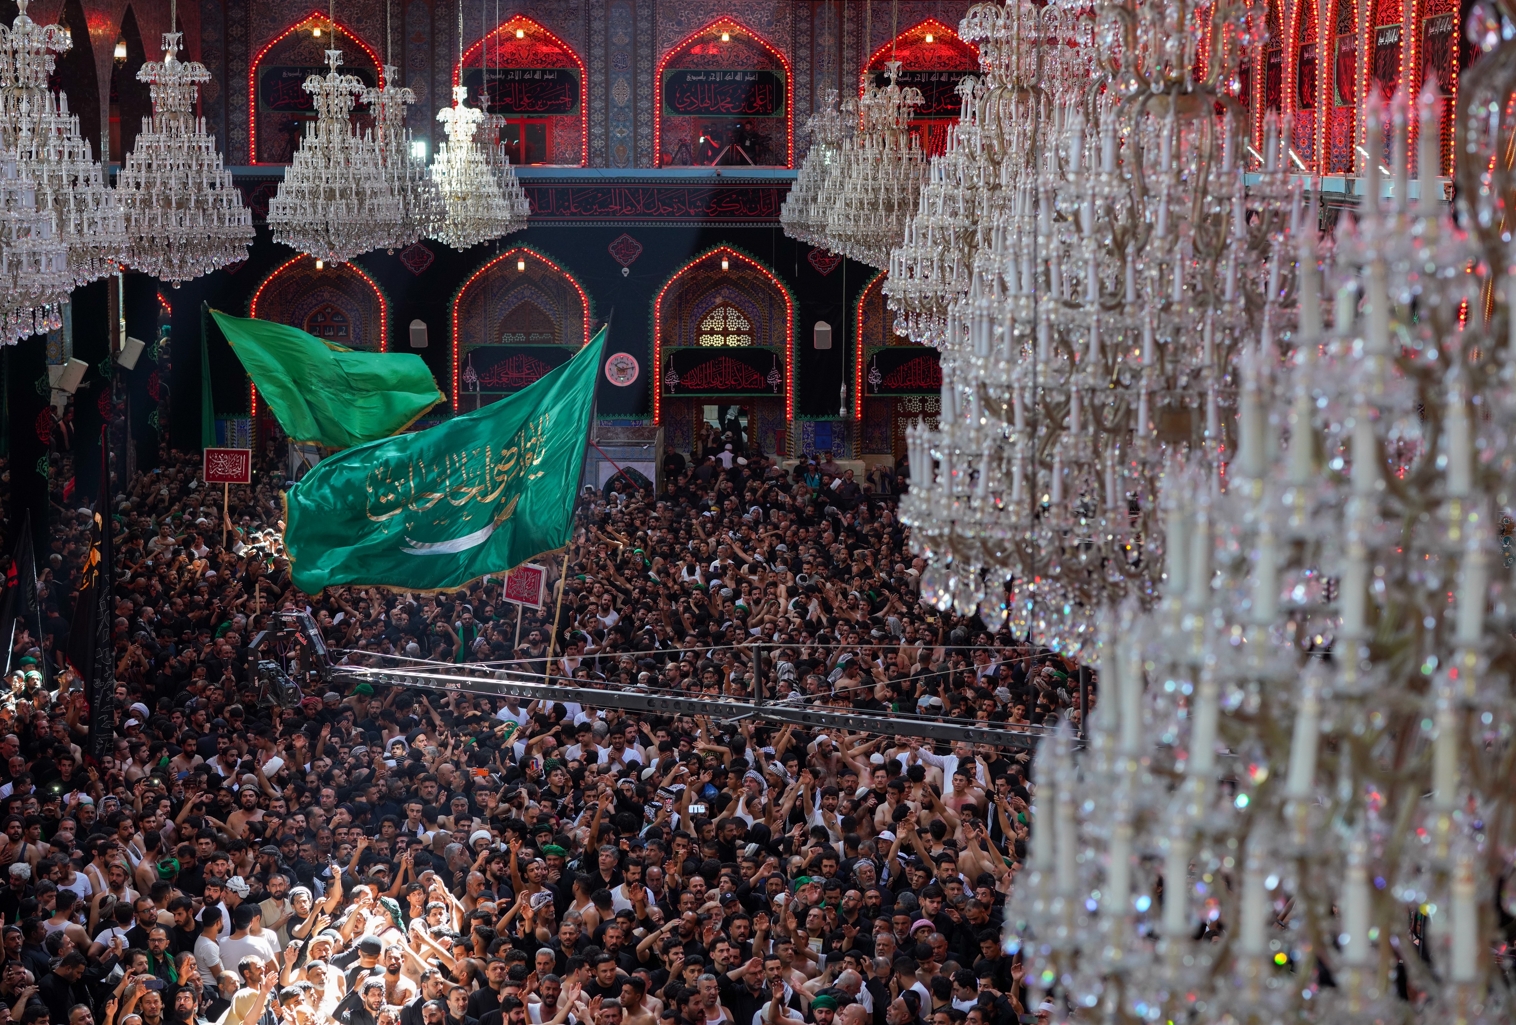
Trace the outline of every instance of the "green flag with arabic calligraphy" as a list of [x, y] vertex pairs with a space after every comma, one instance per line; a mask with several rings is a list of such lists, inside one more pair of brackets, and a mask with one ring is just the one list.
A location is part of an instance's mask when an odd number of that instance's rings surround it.
[[295, 441], [339, 450], [402, 432], [444, 398], [424, 361], [415, 354], [356, 351], [318, 338], [296, 327], [255, 319], [233, 317], [213, 310], [211, 314], [286, 434]]
[[520, 391], [427, 430], [359, 445], [324, 459], [288, 493], [285, 542], [295, 585], [312, 595], [327, 586], [374, 585], [417, 591], [451, 590], [487, 574], [504, 573], [532, 557], [568, 543], [605, 335], [604, 328], [570, 360]]

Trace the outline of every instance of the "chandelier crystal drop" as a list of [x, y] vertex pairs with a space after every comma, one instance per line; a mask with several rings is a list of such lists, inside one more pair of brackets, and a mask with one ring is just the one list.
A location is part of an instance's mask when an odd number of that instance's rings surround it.
[[[1369, 162], [1359, 217], [1343, 217], [1320, 299], [1292, 337], [1272, 336], [1242, 359], [1236, 459], [1224, 493], [1205, 474], [1175, 473], [1167, 483], [1168, 583], [1162, 603], [1146, 612], [1129, 605], [1107, 616], [1098, 649], [1102, 697], [1078, 758], [1068, 732], [1040, 752], [1031, 863], [1007, 904], [1006, 949], [1020, 951], [1035, 992], [1053, 997], [1056, 1021], [1497, 1023], [1516, 1015], [1508, 948], [1516, 822], [1510, 775], [1516, 720], [1516, 582], [1500, 538], [1516, 483], [1516, 276], [1509, 273], [1504, 240], [1472, 238], [1431, 184], [1438, 180], [1438, 99], [1431, 87], [1417, 100], [1419, 200], [1400, 187], [1387, 202], [1377, 160]], [[1407, 103], [1398, 100], [1389, 119], [1371, 95], [1366, 110], [1366, 149], [1382, 153], [1381, 123], [1396, 125], [1392, 151], [1406, 154]], [[1303, 244], [1296, 255], [1307, 294], [1315, 291], [1317, 252]], [[1459, 102], [1473, 139], [1489, 109]], [[1467, 157], [1483, 168], [1489, 155], [1476, 147]]]
[[398, 85], [398, 69], [391, 65], [384, 65], [384, 87], [366, 89], [362, 99], [375, 116], [374, 134], [382, 166], [401, 207], [401, 218], [393, 235], [381, 245], [389, 251], [402, 248], [439, 231], [446, 215], [439, 190], [429, 175], [425, 159], [414, 152], [412, 133], [406, 124], [407, 107], [415, 102], [414, 90]]
[[[446, 212], [442, 228], [432, 237], [455, 249], [462, 250], [502, 236], [525, 226], [519, 207], [502, 193], [500, 179], [481, 140], [476, 139], [486, 117], [482, 109], [465, 105], [468, 87], [460, 85], [453, 88], [454, 105], [440, 109], [436, 118], [443, 124], [448, 141], [440, 145], [430, 169], [431, 177], [440, 191]], [[516, 180], [512, 171], [509, 180]]]
[[123, 209], [130, 246], [128, 265], [175, 286], [245, 258], [254, 236], [252, 218], [204, 123], [194, 112], [201, 84], [211, 79], [203, 64], [178, 60], [182, 37], [177, 31], [163, 34], [163, 60], [144, 64], [136, 77], [150, 86], [153, 109], [117, 177], [116, 192]]
[[[1098, 21], [1061, 8], [979, 7], [962, 24], [966, 37], [982, 41], [983, 104], [965, 89], [965, 116], [951, 149], [936, 161], [887, 288], [907, 333], [940, 348], [944, 382], [940, 422], [912, 427], [907, 437], [913, 484], [900, 509], [928, 566], [921, 583], [927, 599], [1074, 655], [1093, 642], [1099, 610], [1134, 595], [1145, 608], [1159, 596], [1164, 571], [1159, 482], [1179, 462], [1216, 480], [1228, 451], [1222, 428], [1236, 402], [1238, 355], [1294, 321], [1293, 245], [1309, 219], [1279, 155], [1284, 125], [1267, 121], [1268, 153], [1245, 194], [1238, 116], [1215, 117], [1216, 87], [1147, 67], [1147, 52], [1100, 72]], [[1044, 69], [1043, 88], [1026, 89], [1026, 75]]]
[[10, 30], [0, 30], [0, 171], [5, 206], [0, 234], [0, 319], [4, 342], [11, 342], [61, 325], [60, 307], [74, 287], [113, 273], [128, 248], [124, 217], [88, 142], [80, 136], [78, 118], [68, 112], [66, 97], [51, 92], [48, 81], [58, 55], [72, 45], [65, 31], [58, 25], [40, 26], [28, 18], [24, 0]]
[[510, 161], [507, 144], [503, 136], [506, 125], [505, 117], [488, 113], [481, 126], [483, 147], [487, 164], [511, 215], [511, 219], [503, 234], [508, 234], [526, 228], [531, 209], [530, 203]]
[[833, 242], [828, 233], [828, 216], [837, 185], [836, 177], [843, 148], [849, 140], [856, 124], [857, 110], [856, 101], [848, 100], [839, 107], [837, 90], [831, 89], [826, 92], [821, 108], [807, 119], [803, 132], [810, 140], [810, 145], [795, 181], [787, 194], [780, 213], [780, 223], [785, 235], [821, 249], [833, 250]]
[[827, 213], [826, 236], [831, 242], [827, 249], [880, 269], [888, 267], [891, 249], [899, 244], [926, 175], [927, 163], [917, 138], [908, 131], [913, 112], [923, 101], [922, 93], [914, 87], [901, 88], [898, 83], [900, 63], [892, 60], [886, 67], [887, 86], [879, 87], [870, 75], [859, 103], [860, 119], [858, 131], [841, 144], [833, 192], [834, 197]]
[[314, 97], [317, 118], [307, 124], [305, 135], [269, 207], [268, 221], [275, 239], [313, 257], [340, 265], [360, 254], [389, 245], [399, 236], [405, 212], [373, 133], [356, 129], [350, 118], [357, 100], [368, 89], [359, 77], [338, 73], [343, 58], [341, 50], [326, 50], [327, 75], [307, 77], [303, 88]]

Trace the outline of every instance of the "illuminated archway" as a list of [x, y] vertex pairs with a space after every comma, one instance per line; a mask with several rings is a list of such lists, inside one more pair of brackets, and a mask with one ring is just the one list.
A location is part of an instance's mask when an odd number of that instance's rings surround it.
[[[651, 380], [655, 423], [664, 423], [665, 405], [674, 403], [695, 413], [706, 399], [750, 407], [749, 436], [779, 452], [785, 444], [794, 409], [794, 299], [782, 280], [756, 258], [730, 246], [720, 245], [699, 254], [673, 273], [662, 285], [652, 307], [653, 360]], [[669, 424], [671, 442], [682, 447], [692, 429], [690, 421]], [[738, 344], [731, 344], [731, 311], [737, 311]], [[689, 387], [692, 367], [705, 383]], [[721, 311], [723, 331], [714, 330], [714, 313]], [[669, 367], [677, 374], [682, 364], [687, 382], [667, 374]]]
[[1377, 0], [1372, 6], [1369, 58], [1365, 63], [1366, 88], [1377, 88], [1382, 99], [1387, 102], [1392, 98], [1401, 81], [1401, 67], [1406, 35], [1403, 19], [1404, 6], [1394, 0]]
[[[1415, 0], [1408, 6], [1414, 28], [1407, 47], [1401, 47], [1404, 54], [1401, 81], [1410, 86], [1413, 97], [1431, 77], [1435, 79], [1440, 95], [1439, 104], [1440, 166], [1444, 175], [1451, 175], [1453, 166], [1454, 110], [1460, 69], [1459, 4], [1449, 0]], [[1414, 172], [1419, 119], [1413, 116], [1409, 119], [1410, 137], [1409, 158]]]
[[[482, 264], [458, 289], [451, 304], [451, 400], [455, 411], [462, 410], [461, 399], [466, 391], [476, 392], [475, 406], [521, 388], [563, 362], [589, 341], [592, 324], [591, 302], [581, 283], [560, 265], [536, 249], [525, 245], [513, 247]], [[490, 373], [494, 370], [497, 379], [491, 387]]]
[[1357, 166], [1355, 114], [1363, 93], [1361, 49], [1355, 0], [1333, 0], [1327, 27], [1330, 38], [1330, 46], [1320, 48], [1320, 52], [1331, 54], [1330, 65], [1317, 61], [1321, 72], [1330, 67], [1330, 77], [1323, 85], [1319, 115], [1318, 144], [1319, 164], [1322, 174], [1351, 174]]
[[894, 331], [894, 314], [889, 310], [883, 288], [888, 273], [881, 271], [862, 289], [854, 308], [853, 394], [854, 398], [853, 418], [859, 425], [861, 451], [878, 455], [887, 451], [896, 456], [905, 453], [905, 428], [923, 418], [934, 426], [940, 414], [940, 355], [935, 348], [915, 343]]
[[[340, 70], [381, 88], [384, 84], [384, 66], [377, 51], [340, 19], [329, 19], [324, 11], [314, 10], [263, 45], [248, 66], [249, 164], [288, 163], [290, 158], [272, 159], [294, 150], [307, 111], [312, 109], [310, 95], [303, 90], [304, 79], [310, 74], [326, 74], [324, 50], [333, 46], [344, 51], [344, 62]], [[264, 139], [260, 151], [260, 130]]]
[[[256, 288], [248, 305], [248, 316], [310, 330], [324, 341], [351, 349], [388, 352], [388, 300], [376, 281], [357, 263], [327, 264], [318, 269], [315, 260], [303, 254], [291, 258], [271, 271]], [[250, 384], [250, 406], [255, 424], [258, 414], [256, 389]], [[345, 334], [340, 334], [336, 314], [342, 318]]]
[[587, 67], [573, 47], [539, 23], [524, 15], [515, 15], [470, 46], [452, 69], [452, 84], [468, 86], [474, 103], [481, 106], [480, 88], [488, 84], [492, 97], [487, 110], [506, 119], [502, 136], [516, 141], [511, 162], [585, 166], [588, 158], [587, 111], [589, 102]]
[[[1320, 86], [1320, 61], [1318, 42], [1318, 0], [1296, 0], [1293, 11], [1288, 71], [1286, 85], [1287, 111], [1293, 115], [1292, 137], [1288, 142], [1296, 158], [1285, 155], [1293, 165], [1291, 171], [1313, 171], [1316, 165], [1316, 142]], [[1302, 161], [1306, 167], [1294, 163], [1294, 158]]]
[[898, 61], [901, 67], [900, 85], [920, 89], [924, 102], [915, 110], [910, 131], [918, 137], [924, 152], [931, 156], [941, 153], [945, 147], [947, 128], [958, 120], [961, 110], [961, 99], [956, 91], [961, 80], [968, 75], [978, 76], [979, 66], [978, 48], [962, 40], [952, 28], [934, 18], [928, 18], [900, 33], [874, 51], [859, 82], [860, 97], [870, 74], [879, 86], [885, 84], [885, 72], [890, 61]]
[[1267, 114], [1271, 111], [1277, 116], [1282, 110], [1284, 86], [1285, 51], [1281, 15], [1281, 0], [1267, 0], [1264, 11], [1265, 40], [1262, 71], [1252, 76], [1253, 100], [1251, 104], [1252, 119], [1251, 132], [1255, 148], [1263, 152], [1266, 146], [1263, 136]]
[[728, 164], [793, 167], [792, 69], [789, 58], [760, 35], [731, 17], [723, 17], [679, 41], [660, 58], [655, 73], [654, 141], [656, 166]]

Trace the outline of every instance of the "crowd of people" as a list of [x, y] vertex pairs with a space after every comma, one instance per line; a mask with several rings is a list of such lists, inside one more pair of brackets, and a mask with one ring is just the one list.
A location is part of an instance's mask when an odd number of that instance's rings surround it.
[[[279, 541], [280, 462], [268, 458], [254, 486], [222, 493], [199, 482], [199, 454], [170, 453], [159, 468], [119, 483], [108, 521], [115, 540], [115, 724], [110, 736], [94, 734], [83, 684], [62, 660], [94, 511], [58, 508], [38, 561], [40, 617], [12, 625], [8, 689], [0, 708], [0, 803], [4, 814], [0, 1018], [33, 1025], [649, 1025], [1006, 1025], [1047, 1015], [1027, 1002], [1019, 958], [1001, 950], [1001, 910], [1025, 858], [1033, 798], [1028, 749], [928, 742], [891, 733], [887, 718], [908, 714], [1030, 731], [1079, 713], [1067, 663], [975, 620], [944, 615], [916, 600], [917, 560], [889, 495], [822, 461], [793, 466], [729, 442], [669, 461], [657, 493], [622, 478], [585, 497], [566, 563], [546, 557], [555, 585], [540, 612], [504, 602], [498, 578], [438, 596], [345, 588], [309, 596], [294, 590]], [[536, 702], [310, 677], [294, 702], [260, 684], [250, 643], [278, 609], [307, 609], [339, 664], [433, 664], [534, 673], [584, 689], [655, 688], [701, 696], [834, 705], [880, 717], [877, 733], [817, 732], [759, 719], [666, 718], [578, 701]]]

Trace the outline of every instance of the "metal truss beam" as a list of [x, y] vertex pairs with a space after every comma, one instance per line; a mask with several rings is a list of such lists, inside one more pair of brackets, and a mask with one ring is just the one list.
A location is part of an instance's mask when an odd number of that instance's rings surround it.
[[691, 697], [642, 689], [601, 690], [543, 683], [540, 679], [499, 671], [492, 679], [426, 670], [381, 669], [336, 665], [328, 673], [332, 679], [354, 684], [359, 682], [497, 697], [513, 697], [527, 701], [572, 702], [591, 707], [610, 707], [669, 716], [706, 716], [727, 721], [747, 718], [817, 729], [919, 737], [924, 739], [982, 744], [1005, 748], [1033, 748], [1048, 732], [1040, 729], [1014, 730], [985, 728], [972, 725], [911, 717], [871, 715], [781, 702], [757, 703]]

